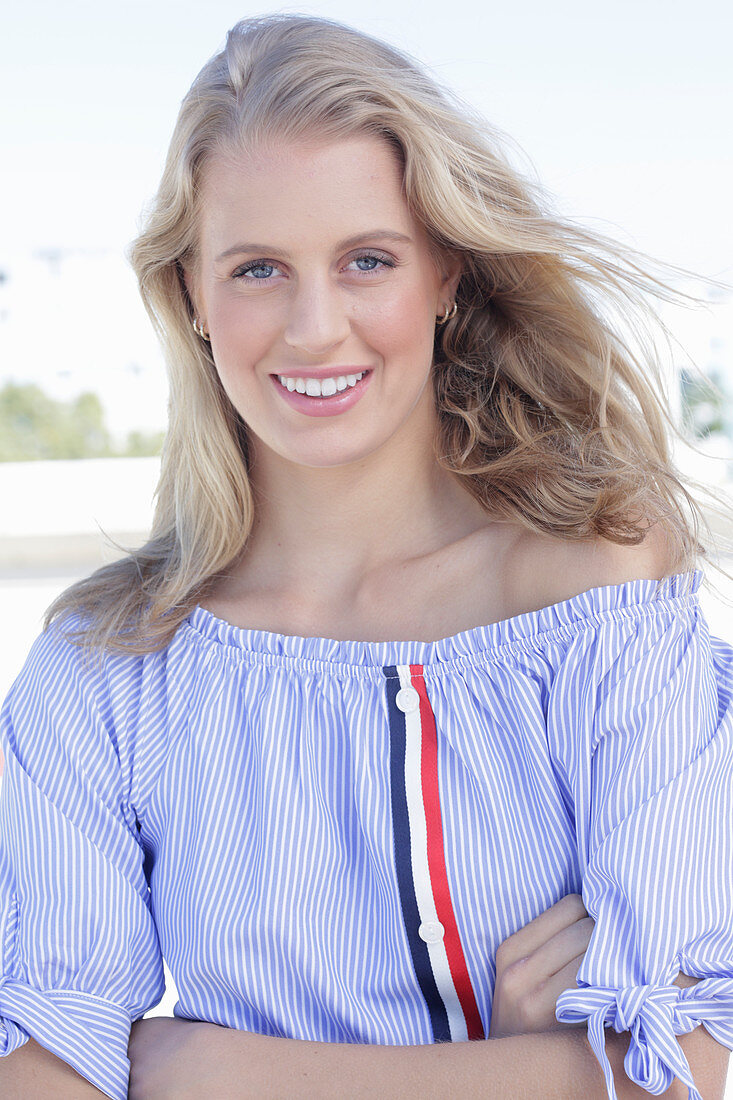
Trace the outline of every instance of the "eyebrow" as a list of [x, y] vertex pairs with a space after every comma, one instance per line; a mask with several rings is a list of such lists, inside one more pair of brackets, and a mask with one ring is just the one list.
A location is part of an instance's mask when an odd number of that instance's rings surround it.
[[[413, 243], [410, 237], [393, 230], [379, 229], [358, 234], [336, 243], [335, 251], [339, 252], [354, 246], [367, 239], [371, 240], [376, 239], [393, 241], [399, 243]], [[287, 260], [292, 259], [287, 253], [278, 248], [253, 242], [235, 244], [224, 251], [215, 258], [215, 262], [220, 262], [234, 255], [245, 253], [276, 254]]]

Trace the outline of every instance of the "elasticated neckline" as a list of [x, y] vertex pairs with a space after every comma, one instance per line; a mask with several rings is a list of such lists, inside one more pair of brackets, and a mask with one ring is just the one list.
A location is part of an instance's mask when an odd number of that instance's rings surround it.
[[468, 630], [431, 642], [412, 640], [370, 642], [284, 634], [234, 626], [198, 605], [187, 618], [188, 627], [200, 637], [227, 649], [230, 656], [238, 656], [273, 664], [295, 662], [302, 667], [318, 668], [334, 663], [360, 669], [382, 669], [387, 665], [414, 664], [424, 665], [446, 664], [496, 652], [508, 646], [522, 648], [542, 634], [564, 630], [603, 616], [620, 617], [653, 611], [697, 595], [703, 576], [700, 568], [656, 581], [652, 579], [636, 579], [619, 584], [597, 587], [549, 606]]

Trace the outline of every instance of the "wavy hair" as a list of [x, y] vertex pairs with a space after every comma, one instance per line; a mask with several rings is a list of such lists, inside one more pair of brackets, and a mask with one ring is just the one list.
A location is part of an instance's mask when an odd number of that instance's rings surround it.
[[229, 31], [225, 47], [204, 66], [182, 102], [160, 186], [130, 253], [145, 305], [164, 346], [170, 378], [169, 418], [151, 536], [144, 546], [68, 588], [50, 607], [45, 621], [80, 612], [74, 639], [94, 648], [141, 653], [163, 648], [213, 580], [245, 550], [255, 510], [248, 472], [248, 429], [221, 387], [209, 344], [192, 329], [193, 309], [182, 275], [196, 262], [201, 176], [209, 158], [222, 151], [272, 137], [291, 139], [379, 135], [395, 149], [402, 165], [405, 201], [427, 232], [436, 253], [459, 253], [464, 268], [457, 290], [458, 315], [435, 331], [433, 386], [439, 425], [435, 459], [458, 477], [491, 517], [519, 522], [529, 529], [564, 539], [641, 543], [650, 525], [661, 522], [671, 539], [670, 573], [688, 569], [709, 550], [698, 540], [702, 526], [712, 533], [694, 495], [671, 459], [670, 436], [679, 432], [666, 406], [655, 329], [658, 317], [649, 304], [649, 294], [672, 301], [679, 295], [646, 267], [641, 256], [554, 214], [541, 188], [513, 167], [502, 136], [408, 56], [360, 31], [321, 17], [277, 14], [242, 20]]

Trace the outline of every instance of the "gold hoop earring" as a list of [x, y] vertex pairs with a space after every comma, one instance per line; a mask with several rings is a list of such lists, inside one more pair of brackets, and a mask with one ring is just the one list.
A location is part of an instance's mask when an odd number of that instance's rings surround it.
[[198, 318], [193, 318], [192, 323], [194, 330], [198, 336], [207, 341], [210, 339], [210, 334], [205, 330], [203, 325]]
[[437, 317], [437, 323], [441, 325], [444, 324], [455, 316], [457, 312], [457, 304], [455, 300], [450, 307], [446, 307], [445, 315]]

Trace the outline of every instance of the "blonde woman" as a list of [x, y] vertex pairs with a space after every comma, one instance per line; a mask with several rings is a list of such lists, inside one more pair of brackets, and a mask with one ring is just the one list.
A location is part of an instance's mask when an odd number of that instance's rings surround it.
[[[131, 253], [144, 299], [167, 350], [171, 382], [170, 417], [152, 537], [145, 547], [72, 587], [57, 601], [2, 711], [2, 1034], [2, 1094], [27, 1097], [447, 1097], [721, 1096], [733, 1035], [733, 646], [711, 635], [698, 604], [701, 509], [669, 458], [670, 431], [656, 365], [621, 322], [644, 314], [652, 279], [612, 246], [557, 220], [501, 154], [496, 138], [407, 57], [353, 29], [318, 18], [278, 15], [240, 22], [184, 98], [159, 193]], [[173, 1019], [140, 1019], [164, 993], [163, 957], [179, 991]]]

